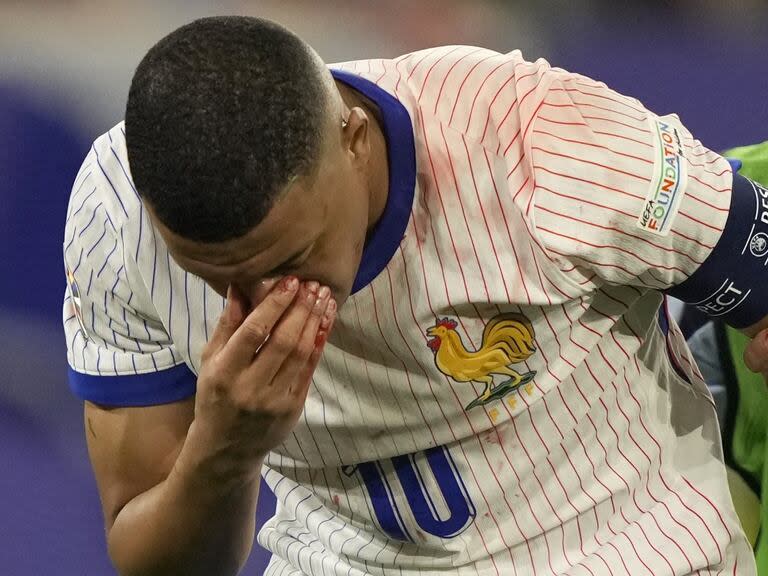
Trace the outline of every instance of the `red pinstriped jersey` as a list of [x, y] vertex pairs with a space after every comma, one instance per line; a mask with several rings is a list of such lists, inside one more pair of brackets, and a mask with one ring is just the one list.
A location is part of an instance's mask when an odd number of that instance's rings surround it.
[[[367, 60], [331, 66], [368, 80], [399, 101], [411, 118], [416, 170], [414, 198], [402, 240], [384, 269], [343, 305], [296, 430], [269, 457], [263, 474], [279, 499], [277, 513], [260, 532], [258, 541], [274, 553], [267, 575], [340, 575], [755, 574], [754, 561], [730, 501], [713, 404], [676, 326], [659, 311], [662, 291], [687, 279], [716, 246], [729, 212], [732, 175], [727, 161], [700, 145], [674, 116], [658, 117], [638, 102], [585, 77], [522, 58], [474, 47], [450, 46], [413, 53], [394, 60]], [[65, 318], [71, 368], [89, 374], [141, 374], [185, 363], [196, 372], [201, 350], [222, 308], [221, 298], [175, 264], [149, 223], [131, 182], [120, 125], [96, 142], [72, 193], [64, 256], [77, 284], [80, 321]]]

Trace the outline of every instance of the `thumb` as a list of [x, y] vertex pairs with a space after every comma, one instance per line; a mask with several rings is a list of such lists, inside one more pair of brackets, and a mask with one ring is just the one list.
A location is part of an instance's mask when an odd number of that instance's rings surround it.
[[208, 346], [210, 352], [215, 352], [223, 348], [244, 320], [246, 316], [246, 305], [245, 298], [239, 290], [231, 284], [228, 287], [225, 307], [220, 316], [212, 336], [209, 341]]
[[757, 334], [749, 343], [744, 352], [744, 361], [746, 366], [752, 371], [758, 373], [768, 373], [768, 328]]

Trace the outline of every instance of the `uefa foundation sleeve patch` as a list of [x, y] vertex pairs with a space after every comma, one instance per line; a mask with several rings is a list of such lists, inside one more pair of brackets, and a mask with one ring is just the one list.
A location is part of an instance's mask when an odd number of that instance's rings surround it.
[[687, 169], [682, 140], [681, 129], [672, 117], [650, 117], [650, 126], [655, 154], [653, 175], [649, 192], [645, 200], [642, 212], [637, 221], [637, 227], [657, 235], [666, 236], [671, 228], [687, 186]]

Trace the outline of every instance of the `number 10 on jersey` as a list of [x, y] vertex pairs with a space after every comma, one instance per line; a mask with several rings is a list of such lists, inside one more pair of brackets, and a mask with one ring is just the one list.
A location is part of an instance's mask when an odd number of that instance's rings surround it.
[[[370, 501], [381, 529], [394, 540], [417, 542], [408, 526], [414, 524], [424, 532], [442, 538], [451, 538], [466, 530], [475, 518], [476, 511], [447, 447], [440, 446], [418, 453], [394, 457], [387, 461], [375, 461], [347, 467], [343, 471], [349, 476], [358, 473], [365, 484]], [[428, 469], [435, 481], [431, 487], [425, 482], [424, 473]], [[385, 469], [394, 470], [394, 474], [386, 474]], [[403, 499], [410, 510], [404, 510]], [[408, 521], [407, 512], [412, 520]]]

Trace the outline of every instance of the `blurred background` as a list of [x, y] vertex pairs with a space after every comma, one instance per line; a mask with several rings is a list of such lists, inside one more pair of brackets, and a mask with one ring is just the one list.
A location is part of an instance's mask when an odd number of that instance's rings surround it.
[[[328, 62], [395, 56], [412, 50], [443, 44], [473, 44], [504, 51], [520, 48], [528, 59], [544, 57], [554, 65], [589, 75], [620, 91], [636, 97], [657, 113], [677, 112], [690, 130], [709, 148], [719, 149], [768, 139], [768, 5], [763, 1], [712, 0], [628, 1], [569, 0], [552, 1], [432, 0], [345, 1], [285, 0], [203, 2], [199, 0], [92, 2], [74, 0], [0, 1], [0, 462], [0, 571], [4, 574], [113, 575], [107, 556], [98, 498], [89, 468], [82, 429], [81, 404], [67, 389], [65, 347], [60, 323], [64, 281], [61, 259], [64, 218], [72, 181], [93, 139], [121, 120], [132, 72], [146, 50], [169, 31], [197, 17], [219, 14], [256, 15], [279, 21], [308, 40]], [[267, 554], [256, 546], [244, 574], [261, 575]], [[272, 504], [265, 496], [259, 514], [266, 517]]]

